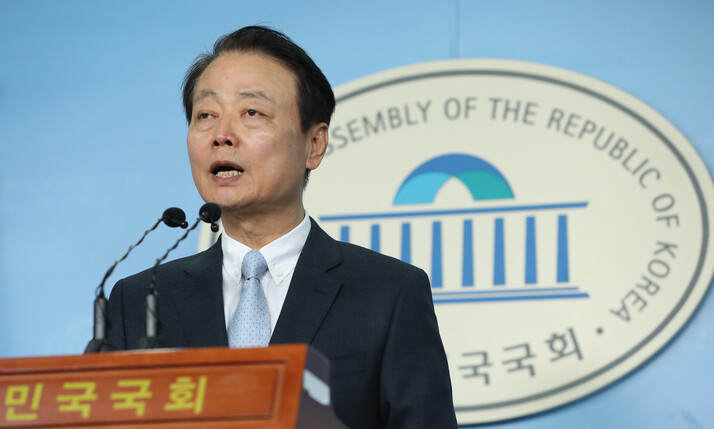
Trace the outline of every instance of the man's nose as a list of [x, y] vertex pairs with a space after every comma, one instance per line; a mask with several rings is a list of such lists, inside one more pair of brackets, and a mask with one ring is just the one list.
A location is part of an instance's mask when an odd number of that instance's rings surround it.
[[229, 146], [233, 146], [238, 143], [238, 139], [236, 134], [235, 134], [231, 119], [226, 115], [221, 118], [217, 127], [213, 145], [217, 147], [224, 145]]

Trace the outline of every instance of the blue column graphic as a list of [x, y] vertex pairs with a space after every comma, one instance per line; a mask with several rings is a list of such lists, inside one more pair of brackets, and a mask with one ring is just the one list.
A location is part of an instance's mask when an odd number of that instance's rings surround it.
[[433, 288], [438, 288], [443, 286], [442, 269], [442, 246], [441, 225], [441, 221], [434, 221], [432, 231], [432, 259], [431, 280]]
[[557, 282], [562, 283], [569, 282], [569, 273], [568, 250], [568, 242], [567, 219], [567, 215], [558, 215], [558, 230], [557, 253]]
[[496, 218], [494, 226], [495, 227], [494, 240], [494, 255], [493, 278], [493, 282], [495, 286], [501, 286], [505, 284], [505, 252], [504, 237], [503, 218]]
[[463, 241], [462, 282], [462, 286], [474, 286], [474, 270], [473, 263], [474, 259], [473, 254], [473, 228], [471, 220], [464, 220], [463, 229]]
[[340, 241], [349, 243], [350, 236], [349, 232], [350, 234], [349, 226], [345, 225], [346, 226], [341, 226], [340, 231]]
[[403, 222], [401, 230], [401, 260], [410, 264], [411, 260], [411, 225], [407, 222]]
[[370, 249], [376, 251], [376, 252], [380, 252], [380, 225], [378, 224], [373, 224], [371, 227], [371, 238]]
[[529, 215], [526, 219], [526, 231], [525, 264], [525, 284], [532, 284], [537, 283], [536, 246], [535, 217]]

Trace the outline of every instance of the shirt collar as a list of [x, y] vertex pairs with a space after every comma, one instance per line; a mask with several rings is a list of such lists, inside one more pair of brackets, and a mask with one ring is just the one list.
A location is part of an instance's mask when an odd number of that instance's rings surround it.
[[[259, 250], [266, 260], [268, 267], [268, 271], [276, 285], [280, 286], [284, 279], [294, 270], [311, 228], [309, 217], [306, 213], [302, 221], [291, 231], [263, 247]], [[224, 233], [221, 238], [221, 244], [223, 252], [223, 264], [234, 277], [240, 278], [243, 257], [252, 249], [244, 244], [230, 237]]]

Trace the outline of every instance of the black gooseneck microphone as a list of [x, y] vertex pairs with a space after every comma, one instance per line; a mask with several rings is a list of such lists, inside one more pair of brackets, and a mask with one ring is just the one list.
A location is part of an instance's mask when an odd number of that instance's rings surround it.
[[216, 232], [220, 229], [216, 222], [220, 219], [221, 215], [221, 210], [219, 206], [213, 203], [205, 203], [201, 208], [199, 213], [199, 217], [206, 223], [210, 223], [210, 227], [213, 232]]
[[158, 314], [158, 294], [155, 287], [156, 281], [156, 275], [159, 266], [178, 245], [182, 241], [187, 237], [190, 232], [196, 228], [201, 221], [211, 224], [211, 230], [216, 232], [219, 228], [216, 222], [221, 218], [221, 210], [219, 206], [213, 203], [205, 203], [199, 210], [199, 216], [194, 223], [176, 242], [173, 246], [168, 249], [162, 257], [157, 260], [152, 270], [149, 286], [149, 291], [146, 296], [146, 336], [140, 339], [138, 346], [141, 349], [150, 349], [162, 347], [163, 343], [160, 337], [160, 330], [161, 326]]
[[156, 229], [161, 222], [172, 228], [176, 227], [187, 228], [188, 224], [185, 220], [186, 216], [184, 211], [176, 207], [172, 207], [165, 210], [161, 218], [156, 221], [153, 226], [146, 230], [139, 240], [130, 246], [128, 250], [117, 260], [113, 264], [107, 271], [95, 292], [96, 297], [94, 303], [94, 329], [93, 338], [88, 344], [84, 353], [92, 353], [108, 351], [112, 350], [112, 346], [106, 341], [106, 329], [107, 325], [106, 308], [107, 300], [104, 291], [104, 286], [107, 279], [113, 272], [116, 266], [125, 259], [133, 249], [143, 242], [144, 238], [151, 232]]

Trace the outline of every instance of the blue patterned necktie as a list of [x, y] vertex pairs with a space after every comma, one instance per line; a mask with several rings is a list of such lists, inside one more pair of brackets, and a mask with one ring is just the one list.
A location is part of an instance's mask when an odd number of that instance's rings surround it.
[[259, 279], [267, 270], [267, 264], [264, 258], [258, 250], [250, 250], [243, 259], [241, 269], [245, 280], [237, 308], [231, 319], [227, 329], [229, 344], [231, 348], [264, 347], [269, 344], [271, 333], [270, 316], [265, 296]]

